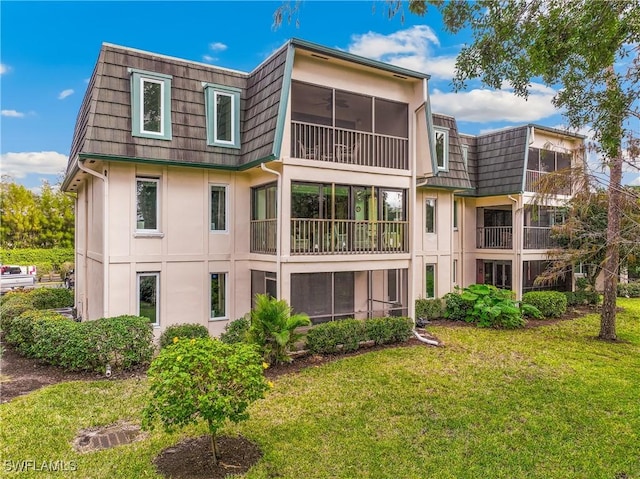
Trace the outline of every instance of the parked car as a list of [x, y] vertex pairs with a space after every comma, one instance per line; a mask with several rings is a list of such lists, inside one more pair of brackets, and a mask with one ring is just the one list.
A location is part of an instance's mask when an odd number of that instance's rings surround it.
[[36, 280], [35, 276], [31, 275], [23, 274], [2, 274], [0, 277], [0, 294], [3, 294], [9, 291], [20, 289], [33, 289], [36, 284]]

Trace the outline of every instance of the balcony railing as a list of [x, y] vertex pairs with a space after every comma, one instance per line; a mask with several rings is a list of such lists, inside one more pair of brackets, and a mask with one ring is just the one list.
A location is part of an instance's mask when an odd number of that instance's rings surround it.
[[512, 249], [513, 245], [513, 241], [512, 226], [500, 226], [498, 227], [481, 227], [477, 228], [476, 248], [484, 249]]
[[551, 227], [540, 227], [524, 226], [524, 249], [548, 249], [553, 248], [558, 245], [551, 237]]
[[276, 254], [277, 230], [277, 219], [266, 219], [264, 220], [252, 220], [250, 224], [250, 251], [256, 253]]
[[[525, 187], [525, 191], [538, 193], [540, 189], [538, 182], [546, 175], [553, 174], [553, 173], [539, 171], [533, 170], [526, 170]], [[558, 188], [557, 194], [567, 195], [571, 195], [571, 186], [564, 185]]]
[[408, 170], [408, 139], [390, 136], [300, 122], [292, 122], [292, 146], [291, 153], [292, 157], [306, 159], [373, 167], [379, 167]]
[[370, 253], [408, 253], [408, 222], [388, 221], [329, 220], [319, 219], [291, 219], [291, 254], [299, 255], [355, 254]]

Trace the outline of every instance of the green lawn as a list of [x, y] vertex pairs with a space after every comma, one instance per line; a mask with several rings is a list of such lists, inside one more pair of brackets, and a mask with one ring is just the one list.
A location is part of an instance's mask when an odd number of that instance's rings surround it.
[[[278, 379], [271, 393], [253, 406], [251, 420], [228, 428], [225, 433], [241, 433], [259, 444], [265, 456], [248, 474], [247, 478], [483, 478], [531, 478], [640, 479], [640, 300], [619, 300], [625, 312], [618, 315], [619, 344], [597, 342], [598, 318], [595, 314], [580, 320], [530, 330], [512, 331], [433, 327], [431, 331], [446, 343], [444, 348], [421, 346], [392, 349], [355, 356]], [[204, 434], [204, 427], [189, 429], [180, 434], [169, 435], [156, 430], [143, 441], [110, 450], [81, 455], [73, 452], [70, 443], [78, 429], [109, 424], [119, 420], [139, 421], [146, 385], [142, 380], [63, 384], [49, 387], [0, 406], [0, 460], [48, 460], [77, 461], [77, 474], [66, 472], [63, 477], [102, 478], [128, 478], [157, 477], [150, 461], [164, 448], [184, 437]], [[19, 477], [48, 477], [40, 472], [30, 472]], [[1, 468], [0, 475], [13, 477]]]

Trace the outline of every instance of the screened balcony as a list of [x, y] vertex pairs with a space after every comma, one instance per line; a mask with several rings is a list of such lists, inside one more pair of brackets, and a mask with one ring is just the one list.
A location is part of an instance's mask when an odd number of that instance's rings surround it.
[[511, 206], [505, 205], [485, 207], [476, 209], [477, 224], [476, 235], [476, 247], [480, 249], [513, 249], [513, 222]]
[[380, 167], [405, 170], [409, 169], [408, 116], [408, 104], [300, 82], [292, 82], [291, 149], [291, 157], [371, 167]]
[[566, 219], [566, 209], [562, 208], [528, 205], [524, 208], [524, 249], [549, 249], [557, 246], [557, 242], [552, 238], [551, 234], [553, 226], [563, 224]]
[[291, 254], [317, 255], [336, 254], [389, 253], [408, 253], [408, 222], [386, 221], [328, 220], [318, 219], [295, 219], [291, 220], [292, 241], [291, 246]]
[[[569, 174], [572, 157], [571, 153], [565, 152], [559, 152], [548, 150], [543, 150], [536, 148], [529, 148], [526, 174], [525, 177], [525, 191], [537, 193], [540, 192], [539, 182], [544, 177], [550, 174]], [[556, 194], [571, 195], [571, 185], [567, 186], [564, 179], [558, 186]]]

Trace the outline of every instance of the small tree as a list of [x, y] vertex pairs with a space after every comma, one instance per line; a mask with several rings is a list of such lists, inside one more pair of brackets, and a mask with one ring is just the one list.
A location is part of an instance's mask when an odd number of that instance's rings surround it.
[[251, 323], [248, 334], [249, 340], [262, 348], [265, 362], [278, 364], [290, 360], [286, 353], [301, 336], [295, 332], [296, 328], [310, 325], [311, 321], [306, 314], [291, 314], [292, 310], [285, 300], [278, 300], [267, 295], [257, 294], [256, 299], [256, 306], [251, 312]]
[[207, 338], [198, 338], [187, 340], [176, 339], [175, 344], [162, 350], [148, 370], [150, 381], [150, 392], [147, 405], [143, 412], [142, 428], [148, 430], [153, 429], [156, 420], [160, 420], [164, 428], [168, 432], [202, 420], [206, 420], [211, 438], [212, 452], [216, 466], [219, 455], [216, 444], [216, 433], [227, 419], [235, 423], [248, 418], [247, 408], [254, 401], [263, 397], [269, 386], [263, 375], [263, 364], [261, 356], [254, 346], [245, 343], [227, 344], [215, 339]]

